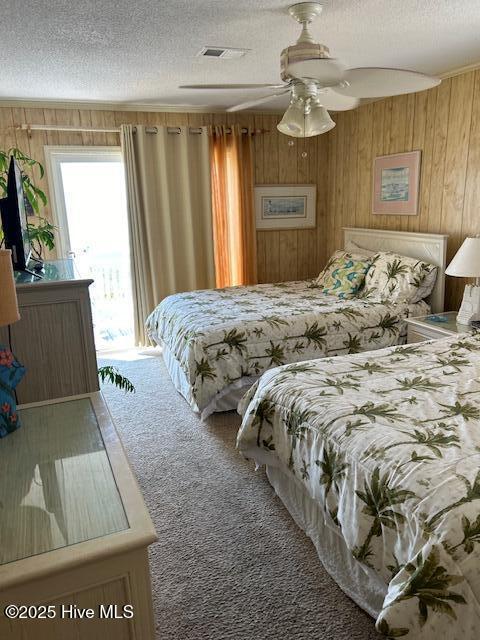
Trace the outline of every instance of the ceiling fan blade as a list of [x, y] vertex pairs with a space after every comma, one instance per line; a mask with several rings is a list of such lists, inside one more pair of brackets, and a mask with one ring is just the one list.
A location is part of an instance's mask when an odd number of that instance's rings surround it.
[[358, 106], [359, 100], [350, 96], [347, 96], [337, 93], [336, 89], [329, 88], [324, 91], [320, 91], [317, 96], [320, 104], [330, 111], [344, 111], [353, 109]]
[[255, 99], [241, 103], [227, 109], [227, 112], [234, 112], [250, 108], [257, 105], [262, 104], [271, 100], [289, 93], [290, 89], [286, 89], [280, 92], [271, 94]]
[[347, 70], [343, 79], [345, 86], [335, 87], [335, 91], [344, 95], [359, 98], [377, 98], [417, 92], [432, 88], [440, 84], [441, 79], [413, 71], [384, 68], [357, 68]]
[[275, 89], [279, 88], [283, 88], [286, 86], [283, 84], [197, 84], [193, 85], [182, 85], [178, 87], [181, 89], [191, 89], [214, 90], [220, 90], [243, 89], [270, 88]]
[[344, 77], [345, 67], [337, 60], [329, 58], [318, 58], [316, 59], [309, 59], [296, 62], [289, 64], [286, 70], [287, 75], [303, 80], [314, 80], [325, 86], [334, 86], [341, 82]]

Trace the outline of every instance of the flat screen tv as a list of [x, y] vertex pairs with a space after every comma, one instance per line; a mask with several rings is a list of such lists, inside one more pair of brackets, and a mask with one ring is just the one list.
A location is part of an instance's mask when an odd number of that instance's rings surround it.
[[12, 256], [13, 268], [20, 271], [29, 271], [28, 266], [31, 255], [31, 246], [28, 231], [21, 174], [20, 170], [13, 156], [12, 155], [10, 162], [7, 181], [7, 196], [0, 200], [0, 207], [1, 219], [4, 236], [5, 247], [12, 250]]

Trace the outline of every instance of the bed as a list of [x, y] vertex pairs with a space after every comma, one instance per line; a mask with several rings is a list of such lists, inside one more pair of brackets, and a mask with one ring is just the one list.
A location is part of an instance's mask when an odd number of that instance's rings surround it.
[[176, 388], [204, 419], [213, 412], [235, 409], [247, 389], [268, 369], [288, 363], [380, 348], [405, 342], [405, 318], [428, 314], [430, 306], [434, 311], [443, 311], [444, 275], [447, 236], [347, 228], [343, 230], [345, 248], [352, 244], [371, 251], [394, 251], [438, 266], [438, 277], [429, 299], [412, 304], [403, 303], [373, 302], [357, 297], [345, 299], [319, 292], [314, 280], [190, 292], [173, 295], [163, 300], [146, 321], [147, 332], [152, 341], [162, 346], [164, 360]]
[[480, 628], [480, 333], [455, 335], [446, 339], [383, 349], [376, 352], [291, 364], [266, 372], [241, 401], [238, 411], [244, 416], [236, 444], [242, 455], [266, 467], [268, 479], [299, 526], [310, 536], [326, 569], [353, 600], [376, 619], [377, 630], [386, 636], [428, 639], [475, 640]]

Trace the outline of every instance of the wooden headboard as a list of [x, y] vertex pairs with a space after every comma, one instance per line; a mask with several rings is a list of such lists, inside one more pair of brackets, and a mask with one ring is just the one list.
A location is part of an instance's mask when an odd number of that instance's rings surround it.
[[447, 241], [448, 235], [405, 232], [371, 229], [344, 227], [344, 247], [347, 247], [349, 242], [353, 242], [360, 247], [375, 251], [390, 251], [427, 262], [436, 265], [438, 269], [436, 284], [431, 294], [427, 300], [433, 312], [438, 313], [444, 311], [445, 277]]

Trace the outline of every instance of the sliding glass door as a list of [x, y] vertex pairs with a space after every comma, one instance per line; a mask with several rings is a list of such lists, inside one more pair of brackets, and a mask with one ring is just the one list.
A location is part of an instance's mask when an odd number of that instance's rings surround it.
[[94, 279], [94, 284], [90, 287], [96, 344], [98, 350], [117, 350], [133, 346], [133, 309], [131, 287], [130, 260], [124, 170], [120, 148], [114, 147], [46, 147], [47, 168], [52, 198], [54, 218], [57, 228], [57, 245], [59, 257], [72, 257], [81, 276]]

